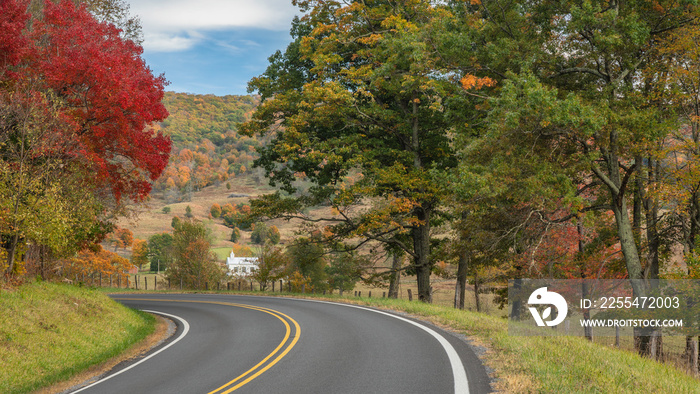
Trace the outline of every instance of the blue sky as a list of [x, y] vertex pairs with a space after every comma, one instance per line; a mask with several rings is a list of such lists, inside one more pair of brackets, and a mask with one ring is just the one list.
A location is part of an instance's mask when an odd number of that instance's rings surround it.
[[261, 74], [267, 66], [267, 58], [277, 50], [283, 50], [291, 40], [289, 33], [292, 18], [301, 13], [287, 0], [130, 0], [130, 12], [141, 20], [144, 36], [144, 59], [155, 75], [164, 73], [171, 84], [165, 88], [170, 91], [220, 95], [235, 94], [239, 95], [246, 94], [246, 84], [251, 78]]

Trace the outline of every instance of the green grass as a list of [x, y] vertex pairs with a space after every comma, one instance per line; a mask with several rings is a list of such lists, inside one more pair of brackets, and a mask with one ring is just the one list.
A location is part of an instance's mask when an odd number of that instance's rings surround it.
[[212, 248], [212, 250], [215, 254], [216, 255], [218, 260], [220, 260], [225, 261], [228, 256], [229, 258], [232, 249], [229, 247], [220, 247], [216, 248]]
[[0, 393], [25, 393], [68, 379], [79, 372], [119, 354], [146, 337], [154, 330], [155, 320], [152, 316], [131, 310], [113, 301], [101, 292], [77, 287], [43, 282], [25, 285], [12, 290], [0, 289]]

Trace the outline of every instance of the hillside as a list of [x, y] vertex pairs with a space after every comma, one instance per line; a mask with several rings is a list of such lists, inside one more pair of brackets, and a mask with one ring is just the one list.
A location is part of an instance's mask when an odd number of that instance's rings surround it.
[[89, 367], [99, 364], [123, 352], [153, 332], [155, 320], [151, 315], [129, 309], [109, 298], [99, 291], [74, 286], [37, 282], [10, 289], [0, 287], [0, 308], [4, 317], [0, 320], [0, 346], [2, 353], [0, 360], [0, 393], [25, 393], [70, 378]]
[[208, 186], [219, 185], [234, 177], [247, 175], [256, 156], [255, 149], [262, 143], [256, 139], [239, 135], [236, 130], [237, 125], [249, 118], [259, 101], [258, 97], [248, 96], [232, 96], [196, 95], [184, 93], [167, 92], [163, 102], [171, 115], [156, 127], [172, 138], [173, 146], [169, 164], [161, 177], [154, 185], [153, 194], [171, 203], [191, 200], [193, 192]]
[[[190, 207], [195, 218], [206, 222], [214, 241], [213, 247], [229, 250], [234, 244], [229, 241], [232, 229], [223, 225], [223, 220], [209, 220], [209, 211], [212, 204], [246, 204], [249, 197], [272, 191], [260, 171], [251, 170], [253, 160], [257, 157], [255, 149], [263, 143], [256, 139], [239, 135], [236, 130], [238, 124], [248, 119], [260, 101], [255, 96], [230, 96], [198, 95], [183, 93], [166, 92], [163, 102], [171, 115], [156, 127], [172, 138], [173, 146], [169, 163], [163, 174], [156, 182], [147, 204], [136, 207], [136, 218], [119, 220], [118, 225], [132, 231], [136, 239], [146, 240], [154, 234], [172, 231], [171, 222], [173, 216], [184, 217], [186, 208]], [[287, 224], [288, 229], [283, 229], [283, 237], [290, 236], [293, 228]], [[241, 243], [247, 242], [249, 234], [244, 232]], [[120, 254], [129, 257], [130, 251], [120, 250]], [[166, 206], [168, 213], [162, 212]]]

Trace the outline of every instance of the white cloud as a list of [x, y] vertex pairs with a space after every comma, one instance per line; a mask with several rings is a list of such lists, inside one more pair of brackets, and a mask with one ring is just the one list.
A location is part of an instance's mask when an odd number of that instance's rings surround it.
[[145, 50], [169, 52], [185, 50], [190, 48], [203, 40], [207, 31], [240, 28], [257, 28], [284, 32], [290, 28], [290, 23], [294, 15], [299, 13], [289, 0], [135, 0], [131, 0], [130, 9], [132, 15], [138, 16], [142, 23], [144, 34], [144, 46]]
[[201, 37], [190, 37], [177, 34], [169, 34], [154, 32], [144, 32], [144, 41], [143, 46], [145, 50], [165, 52], [174, 52], [186, 50], [197, 44], [197, 43], [201, 41]]

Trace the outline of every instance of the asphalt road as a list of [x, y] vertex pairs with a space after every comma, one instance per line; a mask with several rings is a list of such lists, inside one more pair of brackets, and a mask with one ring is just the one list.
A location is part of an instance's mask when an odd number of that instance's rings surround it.
[[81, 393], [245, 393], [481, 393], [490, 391], [488, 373], [464, 339], [427, 324], [373, 309], [323, 302], [282, 298], [221, 295], [143, 294], [139, 295], [118, 295], [113, 297], [129, 307], [165, 314], [177, 323], [178, 329], [170, 341], [153, 350], [147, 359], [119, 366], [93, 385], [83, 389]]

